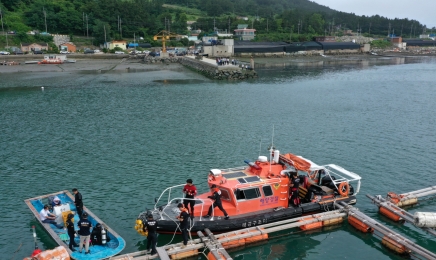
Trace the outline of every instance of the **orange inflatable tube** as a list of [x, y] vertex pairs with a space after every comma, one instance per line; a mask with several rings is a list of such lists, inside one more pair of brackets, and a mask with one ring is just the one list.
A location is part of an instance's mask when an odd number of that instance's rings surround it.
[[353, 216], [349, 216], [348, 218], [348, 222], [354, 227], [362, 232], [367, 233], [372, 233], [373, 231], [373, 229], [367, 225], [365, 224], [360, 220]]
[[[310, 230], [320, 228], [323, 226], [323, 222], [322, 221], [318, 221], [313, 223], [302, 225], [300, 227], [301, 230]], [[308, 217], [298, 221], [300, 222], [307, 221], [307, 220], [311, 220], [316, 219], [312, 217]]]
[[399, 216], [395, 214], [386, 208], [384, 207], [380, 207], [379, 210], [381, 214], [387, 217], [392, 220], [397, 222], [403, 219]]

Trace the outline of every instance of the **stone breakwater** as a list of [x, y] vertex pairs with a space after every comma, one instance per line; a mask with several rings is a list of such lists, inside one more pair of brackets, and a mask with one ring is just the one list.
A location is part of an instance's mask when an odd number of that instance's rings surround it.
[[241, 68], [234, 66], [219, 66], [203, 61], [200, 59], [196, 59], [185, 57], [152, 57], [148, 56], [143, 58], [144, 63], [151, 64], [160, 64], [179, 63], [186, 67], [199, 73], [207, 77], [218, 80], [244, 80], [248, 79], [257, 78], [257, 73], [253, 70], [242, 70]]

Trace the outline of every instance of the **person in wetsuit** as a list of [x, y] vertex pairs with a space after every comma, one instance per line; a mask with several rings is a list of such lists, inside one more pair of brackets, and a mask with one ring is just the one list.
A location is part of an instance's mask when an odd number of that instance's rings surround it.
[[75, 189], [72, 189], [73, 194], [75, 195], [75, 199], [74, 203], [76, 207], [77, 213], [80, 219], [81, 217], [82, 219], [83, 209], [83, 204], [82, 197], [81, 193], [76, 189], [78, 188], [73, 188]]
[[74, 214], [72, 214], [70, 213], [67, 217], [66, 223], [67, 231], [69, 238], [69, 248], [72, 252], [77, 251], [72, 247], [76, 247], [80, 246], [76, 244], [74, 240], [75, 238], [74, 218]]
[[192, 179], [188, 179], [186, 182], [186, 184], [183, 189], [183, 193], [185, 193], [185, 198], [183, 202], [185, 208], [188, 209], [188, 205], [190, 205], [190, 215], [192, 219], [194, 216], [194, 212], [195, 200], [193, 200], [195, 196], [196, 194], [197, 196], [197, 188], [191, 183], [193, 183]]
[[189, 215], [188, 211], [182, 203], [180, 203], [179, 202], [178, 207], [181, 212], [179, 216], [177, 218], [180, 222], [180, 227], [183, 239], [183, 243], [184, 247], [187, 245], [188, 239], [188, 223]]
[[150, 245], [151, 247], [151, 255], [157, 254], [156, 246], [157, 242], [157, 229], [158, 223], [157, 221], [153, 219], [153, 215], [151, 214], [149, 214], [147, 218], [147, 223], [144, 227], [144, 231], [148, 231], [147, 242], [147, 250], [150, 250]]
[[229, 216], [225, 210], [222, 205], [221, 198], [221, 191], [218, 189], [214, 183], [211, 187], [212, 193], [212, 195], [207, 197], [214, 201], [212, 205], [209, 207], [208, 214], [204, 217], [209, 218], [212, 213], [212, 209], [216, 207], [217, 207], [224, 213], [226, 221], [227, 220], [229, 219]]
[[291, 204], [295, 206], [299, 206], [300, 205], [299, 192], [300, 179], [298, 176], [298, 172], [293, 172], [291, 176], [291, 181], [290, 185], [291, 189], [291, 193], [290, 204]]

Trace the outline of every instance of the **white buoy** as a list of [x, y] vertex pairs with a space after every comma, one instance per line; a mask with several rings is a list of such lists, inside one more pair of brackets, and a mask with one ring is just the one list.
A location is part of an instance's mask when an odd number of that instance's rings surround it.
[[44, 87], [41, 87], [41, 90], [44, 91]]

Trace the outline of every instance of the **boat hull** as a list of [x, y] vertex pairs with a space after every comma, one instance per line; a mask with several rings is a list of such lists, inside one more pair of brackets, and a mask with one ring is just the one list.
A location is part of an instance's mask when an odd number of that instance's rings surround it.
[[[215, 233], [226, 232], [260, 225], [299, 217], [327, 211], [334, 209], [334, 202], [344, 202], [351, 205], [356, 203], [356, 196], [350, 196], [335, 199], [330, 201], [318, 203], [307, 203], [303, 204], [299, 207], [277, 208], [256, 213], [237, 216], [230, 216], [230, 220], [225, 220], [223, 216], [216, 216], [212, 219], [195, 217], [191, 222], [191, 228], [190, 232], [193, 233], [204, 230], [206, 228]], [[180, 233], [180, 231], [177, 227], [178, 221], [173, 218], [158, 219], [158, 233]], [[146, 216], [141, 216], [141, 220], [143, 218]]]
[[[64, 247], [70, 255], [72, 259], [104, 259], [118, 254], [125, 248], [125, 240], [109, 227], [86, 207], [84, 207], [84, 212], [88, 213], [88, 219], [92, 224], [93, 228], [98, 223], [102, 224], [107, 230], [107, 234], [110, 238], [110, 240], [105, 246], [97, 245], [90, 245], [90, 249], [91, 253], [86, 255], [77, 251], [73, 253], [69, 248], [69, 238], [65, 229], [60, 229], [52, 224], [43, 223], [38, 215], [40, 211], [47, 202], [49, 197], [59, 196], [63, 206], [67, 205], [71, 211], [73, 211], [75, 215], [74, 219], [76, 231], [77, 229], [77, 223], [79, 220], [74, 203], [74, 198], [72, 194], [65, 190], [60, 192], [39, 196], [34, 198], [26, 199], [25, 202], [42, 226], [56, 242], [59, 245]], [[75, 237], [75, 242], [79, 245], [79, 237]]]

